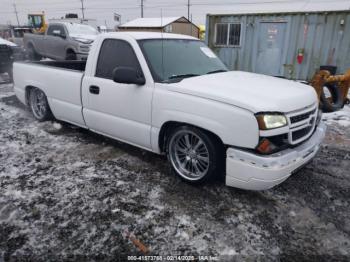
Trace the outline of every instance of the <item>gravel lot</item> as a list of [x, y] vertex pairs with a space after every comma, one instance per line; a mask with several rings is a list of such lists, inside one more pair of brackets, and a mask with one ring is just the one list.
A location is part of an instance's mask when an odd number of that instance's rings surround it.
[[324, 116], [329, 126], [326, 141], [314, 161], [294, 175], [280, 186], [269, 191], [252, 192], [226, 187], [222, 181], [199, 187], [195, 187], [185, 184], [171, 173], [165, 158], [103, 137], [70, 125], [56, 122], [37, 123], [24, 106], [20, 104], [14, 95], [11, 85], [1, 84], [0, 92], [0, 261], [41, 261], [82, 260], [125, 261], [127, 255], [143, 255], [132, 239], [138, 239], [149, 251], [148, 255], [211, 255], [222, 261], [238, 261], [247, 259], [265, 261], [298, 261], [302, 260], [321, 261], [350, 261], [350, 110], [348, 106], [341, 112]]

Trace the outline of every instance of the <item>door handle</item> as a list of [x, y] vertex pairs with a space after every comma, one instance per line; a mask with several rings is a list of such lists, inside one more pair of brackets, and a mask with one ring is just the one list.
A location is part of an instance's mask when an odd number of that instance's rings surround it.
[[89, 92], [92, 94], [98, 95], [100, 92], [100, 88], [97, 86], [92, 85], [92, 86], [89, 87]]

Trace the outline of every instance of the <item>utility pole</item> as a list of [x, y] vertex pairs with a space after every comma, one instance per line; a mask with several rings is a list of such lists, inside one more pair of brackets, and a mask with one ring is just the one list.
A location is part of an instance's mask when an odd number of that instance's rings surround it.
[[15, 3], [13, 4], [14, 8], [14, 12], [15, 12], [18, 25], [19, 26], [20, 25], [19, 22], [18, 13], [16, 8], [16, 4]]
[[189, 21], [190, 19], [190, 8], [191, 4], [190, 6], [190, 0], [188, 0], [188, 5], [187, 3], [188, 10], [188, 14], [187, 17]]
[[81, 7], [83, 20], [85, 18], [84, 11], [85, 10], [84, 5], [84, 0], [81, 0]]
[[141, 0], [141, 18], [145, 17], [144, 16], [144, 0]]

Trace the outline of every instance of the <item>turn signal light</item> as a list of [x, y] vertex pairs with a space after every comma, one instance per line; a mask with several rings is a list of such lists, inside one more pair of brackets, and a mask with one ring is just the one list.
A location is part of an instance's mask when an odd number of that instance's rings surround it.
[[268, 154], [272, 152], [276, 149], [276, 146], [266, 138], [263, 138], [260, 142], [257, 148], [256, 148], [258, 152], [262, 153], [263, 154]]

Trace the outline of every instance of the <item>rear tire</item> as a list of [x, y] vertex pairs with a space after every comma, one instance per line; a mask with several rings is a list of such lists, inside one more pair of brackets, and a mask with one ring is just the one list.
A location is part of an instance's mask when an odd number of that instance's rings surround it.
[[33, 46], [31, 45], [29, 45], [27, 49], [28, 57], [29, 60], [34, 61], [40, 61], [42, 58], [35, 50]]
[[32, 112], [34, 116], [37, 120], [41, 122], [53, 119], [53, 116], [48, 103], [47, 98], [43, 91], [42, 91], [38, 88], [34, 88], [30, 90], [29, 97], [29, 104]]
[[167, 140], [167, 154], [173, 171], [183, 180], [191, 184], [201, 184], [217, 177], [221, 174], [224, 160], [223, 147], [222, 142], [213, 135], [196, 127], [186, 126], [181, 126], [173, 129]]

